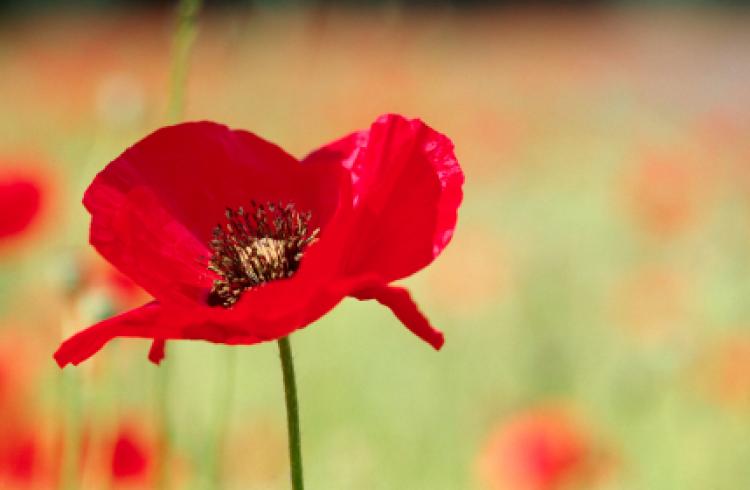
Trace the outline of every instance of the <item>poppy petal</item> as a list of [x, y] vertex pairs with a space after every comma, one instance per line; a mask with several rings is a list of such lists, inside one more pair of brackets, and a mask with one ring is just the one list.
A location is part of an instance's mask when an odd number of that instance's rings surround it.
[[148, 354], [148, 359], [153, 363], [159, 365], [165, 356], [165, 351], [166, 341], [163, 339], [155, 339], [153, 342]]
[[201, 243], [164, 208], [155, 194], [145, 187], [138, 187], [125, 194], [109, 186], [92, 186], [87, 193], [87, 206], [92, 215], [92, 222], [90, 230], [90, 241], [101, 254], [153, 296], [163, 301], [178, 302], [195, 301], [203, 295], [211, 280], [205, 266], [198, 260], [209, 255], [205, 245]]
[[380, 287], [370, 288], [353, 295], [358, 299], [363, 300], [374, 299], [391, 310], [398, 319], [413, 333], [437, 350], [441, 348], [444, 343], [444, 335], [438, 330], [433, 327], [423, 313], [421, 312], [409, 293], [405, 288], [392, 286], [382, 286]]
[[144, 325], [155, 324], [160, 310], [158, 303], [152, 302], [109, 319], [100, 322], [76, 334], [62, 343], [53, 356], [60, 367], [70, 364], [76, 365], [90, 357], [101, 349], [111, 339], [123, 332], [134, 332], [138, 330], [142, 333]]
[[457, 210], [462, 199], [463, 174], [453, 152], [453, 144], [447, 137], [435, 131], [417, 119], [410, 120], [398, 115], [385, 115], [376, 120], [369, 130], [353, 133], [320, 149], [306, 158], [304, 162], [336, 161], [350, 171], [354, 190], [353, 202], [359, 213], [358, 225], [350, 251], [350, 273], [377, 272], [389, 282], [408, 276], [430, 263], [450, 241], [457, 220]]
[[333, 213], [338, 202], [339, 178], [334, 164], [303, 165], [278, 147], [250, 133], [209, 122], [196, 122], [159, 129], [127, 150], [98, 174], [84, 196], [84, 204], [92, 215], [91, 242], [104, 257], [163, 303], [203, 300], [198, 291], [204, 291], [211, 282], [206, 270], [207, 246], [214, 228], [223, 218], [226, 207], [248, 206], [252, 200], [260, 203], [271, 201], [293, 202], [301, 211], [312, 211], [311, 227], [321, 226]]
[[70, 364], [77, 365], [92, 356], [114, 338], [121, 337], [156, 339], [157, 345], [151, 347], [155, 358], [160, 347], [158, 343], [170, 339], [199, 339], [217, 343], [234, 344], [253, 344], [265, 340], [249, 334], [246, 330], [237, 328], [227, 324], [214, 323], [204, 317], [201, 312], [210, 308], [179, 309], [170, 308], [155, 301], [98, 323], [74, 335], [62, 343], [54, 355], [55, 359], [60, 367]]

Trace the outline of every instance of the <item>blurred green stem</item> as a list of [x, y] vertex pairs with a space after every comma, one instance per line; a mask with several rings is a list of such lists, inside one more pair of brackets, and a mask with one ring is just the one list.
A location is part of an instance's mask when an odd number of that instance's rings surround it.
[[178, 8], [178, 16], [177, 25], [173, 40], [173, 50], [170, 83], [170, 92], [167, 113], [168, 123], [178, 123], [183, 117], [185, 108], [185, 92], [191, 51], [197, 35], [197, 19], [201, 6], [201, 0], [180, 0]]
[[287, 413], [290, 464], [291, 474], [292, 490], [304, 490], [302, 461], [300, 430], [296, 384], [291, 347], [289, 337], [284, 337], [278, 341], [279, 350], [282, 367]]
[[[173, 39], [170, 84], [167, 113], [167, 123], [178, 123], [183, 117], [185, 109], [185, 92], [190, 56], [197, 33], [197, 19], [201, 6], [201, 0], [180, 0], [178, 5], [177, 24]], [[157, 457], [157, 466], [155, 471], [156, 489], [161, 490], [167, 490], [170, 486], [170, 470], [169, 465], [171, 458], [171, 429], [169, 421], [169, 369], [165, 361], [156, 372], [156, 416], [161, 432]]]
[[224, 369], [219, 369], [221, 378], [217, 380], [218, 391], [216, 398], [218, 402], [214, 423], [214, 442], [209, 455], [209, 476], [210, 488], [218, 489], [224, 488], [222, 474], [222, 464], [224, 460], [224, 449], [232, 418], [232, 407], [234, 396], [237, 350], [237, 346], [231, 346], [221, 349], [217, 352], [225, 363]]
[[61, 490], [73, 490], [79, 488], [80, 484], [79, 474], [81, 447], [81, 414], [82, 406], [81, 393], [79, 385], [80, 379], [77, 372], [72, 370], [63, 371], [61, 378], [62, 384], [62, 396], [65, 408], [64, 432], [64, 445], [60, 486]]
[[156, 369], [155, 393], [156, 401], [156, 418], [160, 433], [157, 444], [157, 450], [155, 472], [155, 489], [162, 490], [167, 490], [170, 486], [170, 467], [172, 435], [169, 420], [169, 377], [170, 367], [168, 362], [163, 362]]

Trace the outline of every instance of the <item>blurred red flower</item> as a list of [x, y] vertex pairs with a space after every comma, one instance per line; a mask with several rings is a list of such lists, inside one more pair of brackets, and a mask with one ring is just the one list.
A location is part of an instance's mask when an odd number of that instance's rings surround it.
[[38, 215], [42, 204], [42, 185], [39, 180], [20, 170], [0, 169], [0, 207], [4, 210], [0, 215], [0, 240], [8, 238], [22, 233], [28, 229]]
[[492, 433], [479, 461], [479, 471], [484, 483], [493, 490], [556, 490], [566, 488], [572, 484], [591, 483], [593, 475], [592, 468], [595, 449], [589, 435], [577, 421], [564, 410], [555, 408], [542, 408], [520, 414], [503, 423]]
[[139, 337], [155, 339], [149, 358], [160, 361], [166, 339], [197, 339], [230, 344], [251, 344], [280, 338], [315, 321], [347, 296], [376, 300], [390, 308], [411, 331], [438, 349], [444, 337], [429, 324], [406, 290], [389, 284], [427, 266], [451, 240], [462, 195], [463, 176], [450, 140], [419, 121], [386, 114], [373, 123], [369, 130], [355, 132], [315, 151], [300, 162], [276, 146], [252, 134], [210, 122], [187, 123], [161, 129], [142, 140], [108, 165], [96, 178], [85, 194], [84, 203], [92, 216], [90, 242], [110, 262], [155, 297], [155, 301], [99, 323], [65, 341], [54, 355], [60, 366], [81, 363], [115, 337]]
[[145, 483], [150, 479], [153, 461], [153, 447], [136, 428], [128, 425], [122, 425], [117, 431], [111, 443], [110, 452], [111, 450], [110, 473], [113, 483], [126, 484]]
[[41, 479], [41, 457], [42, 450], [39, 437], [34, 431], [26, 428], [11, 427], [3, 423], [2, 434], [0, 441], [0, 482], [4, 483], [3, 488], [23, 488], [35, 485]]

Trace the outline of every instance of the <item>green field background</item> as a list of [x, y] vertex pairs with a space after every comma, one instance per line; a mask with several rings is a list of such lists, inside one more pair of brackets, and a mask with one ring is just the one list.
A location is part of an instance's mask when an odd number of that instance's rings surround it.
[[[623, 490], [742, 490], [750, 487], [750, 33], [748, 14], [716, 10], [624, 9], [569, 12], [538, 9], [467, 12], [445, 9], [409, 11], [394, 5], [362, 11], [321, 8], [210, 10], [201, 15], [186, 95], [186, 120], [210, 119], [255, 132], [300, 156], [391, 111], [419, 118], [452, 138], [466, 175], [465, 196], [453, 242], [433, 265], [405, 281], [423, 310], [446, 335], [445, 348], [436, 353], [409, 333], [387, 310], [374, 303], [348, 299], [327, 316], [292, 336], [297, 364], [307, 485], [318, 490], [495, 490], [477, 468], [492, 435], [520, 414], [543, 407], [563, 407], [579, 421], [599, 455], [601, 475], [564, 488]], [[22, 387], [11, 395], [49, 443], [65, 431], [79, 430], [92, 449], [124, 418], [153, 433], [160, 396], [168, 400], [176, 488], [287, 489], [283, 392], [275, 344], [233, 347], [186, 341], [170, 343], [163, 367], [147, 363], [147, 341], [119, 339], [79, 368], [58, 370], [50, 356], [62, 338], [117, 310], [105, 287], [83, 285], [70, 292], [83, 264], [99, 263], [87, 244], [88, 217], [79, 201], [92, 176], [128, 146], [165, 122], [173, 12], [117, 11], [16, 17], [0, 29], [0, 164], [27, 164], [43, 175], [49, 191], [34, 231], [3, 246], [0, 262], [0, 338], [5, 378], [24, 375]], [[100, 489], [107, 457], [90, 450], [77, 472], [81, 488]], [[214, 454], [220, 454], [220, 479], [210, 478]]]

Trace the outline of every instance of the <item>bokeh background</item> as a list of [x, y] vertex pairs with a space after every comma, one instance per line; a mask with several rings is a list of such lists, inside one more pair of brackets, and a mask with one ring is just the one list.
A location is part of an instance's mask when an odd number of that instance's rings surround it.
[[[406, 281], [423, 309], [446, 334], [446, 346], [438, 354], [408, 333], [384, 307], [348, 299], [332, 313], [293, 336], [298, 374], [307, 483], [310, 489], [343, 490], [741, 490], [750, 482], [750, 144], [750, 11], [736, 5], [697, 2], [688, 6], [593, 2], [573, 9], [554, 4], [529, 6], [422, 2], [416, 7], [395, 3], [210, 3], [200, 14], [186, 92], [186, 119], [212, 119], [255, 132], [299, 156], [390, 111], [421, 118], [453, 139], [466, 175], [465, 196], [454, 241], [432, 266]], [[79, 489], [159, 488], [159, 468], [165, 468], [172, 489], [288, 489], [285, 414], [276, 345], [232, 347], [174, 341], [161, 368], [146, 362], [147, 341], [121, 339], [78, 368], [59, 371], [50, 356], [62, 338], [103, 318], [146, 301], [144, 293], [96, 256], [87, 244], [88, 218], [79, 201], [92, 176], [126, 147], [165, 122], [176, 10], [170, 2], [0, 3], [0, 488]]]

